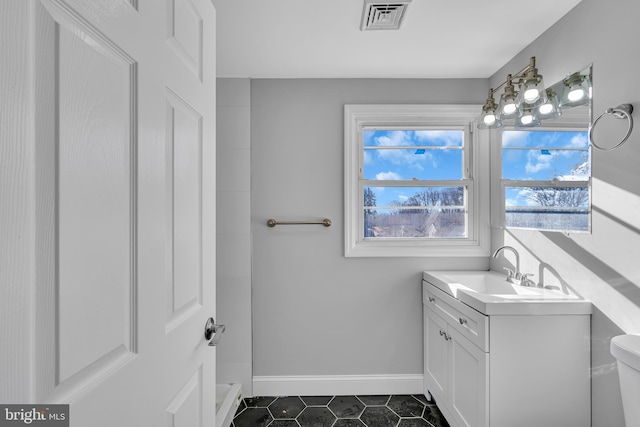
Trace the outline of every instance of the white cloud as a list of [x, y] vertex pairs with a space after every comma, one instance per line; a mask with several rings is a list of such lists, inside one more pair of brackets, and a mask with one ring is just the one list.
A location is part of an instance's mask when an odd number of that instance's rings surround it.
[[381, 136], [376, 138], [377, 145], [382, 146], [390, 146], [411, 145], [411, 136], [409, 132], [405, 131], [390, 131], [387, 135]]
[[433, 167], [437, 167], [433, 157], [432, 153], [426, 152], [422, 154], [415, 154], [415, 150], [410, 147], [414, 145], [413, 136], [414, 132], [410, 131], [391, 131], [387, 135], [378, 137], [375, 141], [378, 146], [387, 146], [392, 147], [407, 146], [407, 149], [376, 150], [378, 157], [383, 160], [392, 162], [394, 164], [410, 166], [420, 170], [424, 169], [423, 164], [430, 161]]
[[506, 199], [505, 200], [505, 206], [511, 207], [512, 206], [519, 206], [517, 199], [508, 198]]
[[423, 130], [421, 131], [415, 131], [415, 138], [419, 141], [429, 141], [438, 140], [443, 141], [446, 146], [461, 146], [461, 137], [462, 133], [461, 131], [441, 130]]
[[526, 173], [536, 173], [542, 170], [549, 169], [551, 166], [551, 162], [553, 159], [553, 155], [534, 154], [534, 152], [529, 152], [529, 158], [525, 166]]
[[[539, 206], [539, 203], [535, 201], [535, 200], [531, 198], [531, 190], [527, 189], [522, 189], [518, 194], [518, 198], [523, 200], [524, 201], [526, 206]], [[520, 205], [522, 204], [520, 201]], [[517, 206], [519, 205], [514, 205]]]
[[503, 146], [524, 146], [526, 141], [529, 136], [529, 132], [525, 131], [506, 131], [502, 133], [502, 142]]
[[373, 159], [373, 158], [370, 151], [366, 150], [364, 150], [363, 158], [364, 164], [369, 164]]
[[402, 178], [398, 173], [394, 172], [381, 172], [377, 174], [376, 175], [376, 179], [379, 180], [402, 180]]
[[571, 146], [574, 147], [579, 148], [583, 148], [588, 146], [587, 141], [587, 137], [586, 133], [581, 133], [574, 135], [572, 139], [571, 140]]

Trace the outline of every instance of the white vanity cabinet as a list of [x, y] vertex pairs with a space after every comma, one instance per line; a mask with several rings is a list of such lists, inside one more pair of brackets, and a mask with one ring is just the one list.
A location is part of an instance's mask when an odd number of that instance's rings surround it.
[[447, 411], [443, 411], [447, 419], [454, 418], [459, 426], [488, 426], [487, 412], [488, 394], [486, 375], [489, 355], [468, 340], [454, 328], [450, 326], [432, 310], [425, 310], [424, 318], [425, 322], [425, 357], [424, 364], [425, 386], [437, 400], [439, 408], [447, 402]]
[[532, 314], [525, 309], [522, 313], [500, 307], [500, 314], [483, 314], [426, 281], [423, 282], [424, 330], [424, 391], [431, 394], [452, 427], [523, 427], [544, 425], [570, 427], [591, 426], [590, 393], [590, 315], [586, 313], [557, 314], [552, 309], [550, 314]]

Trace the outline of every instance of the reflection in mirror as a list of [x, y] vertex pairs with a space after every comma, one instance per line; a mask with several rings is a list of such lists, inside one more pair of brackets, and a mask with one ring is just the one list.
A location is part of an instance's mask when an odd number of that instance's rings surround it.
[[[547, 103], [538, 108], [538, 118], [543, 122], [552, 119], [558, 119], [556, 126], [571, 126], [582, 127], [588, 130], [591, 123], [592, 75], [592, 67], [590, 66], [583, 70], [571, 74], [562, 80], [556, 83], [547, 89], [547, 95], [548, 99]], [[560, 119], [563, 115], [565, 119]]]
[[502, 179], [501, 192], [504, 208], [503, 223], [504, 227], [550, 231], [573, 232], [591, 232], [591, 155], [588, 132], [591, 121], [591, 87], [592, 67], [583, 70], [569, 75], [564, 79], [546, 89], [547, 101], [530, 112], [532, 119], [523, 124], [522, 119], [505, 121], [502, 133]]

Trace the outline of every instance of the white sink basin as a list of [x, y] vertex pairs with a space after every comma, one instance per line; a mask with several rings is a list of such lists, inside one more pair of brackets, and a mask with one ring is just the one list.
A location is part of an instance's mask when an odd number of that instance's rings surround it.
[[526, 287], [511, 283], [506, 280], [506, 275], [492, 271], [424, 271], [423, 279], [469, 306], [487, 315], [496, 314], [586, 314], [591, 313], [591, 303], [577, 296], [565, 294], [555, 290], [533, 287]]

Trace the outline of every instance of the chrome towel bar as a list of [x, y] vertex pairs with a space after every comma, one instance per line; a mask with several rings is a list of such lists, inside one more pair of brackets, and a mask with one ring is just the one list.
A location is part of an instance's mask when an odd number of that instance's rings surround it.
[[278, 225], [323, 225], [326, 227], [331, 227], [332, 221], [328, 218], [326, 218], [321, 221], [279, 221], [272, 219], [267, 220], [267, 226], [272, 228]]

